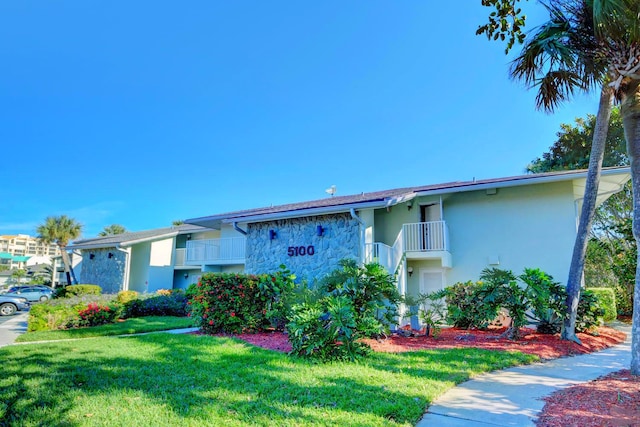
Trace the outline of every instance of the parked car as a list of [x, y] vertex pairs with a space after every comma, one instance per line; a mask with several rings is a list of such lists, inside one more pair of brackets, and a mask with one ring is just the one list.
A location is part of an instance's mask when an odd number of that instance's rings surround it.
[[45, 301], [52, 298], [53, 293], [53, 289], [49, 288], [45, 286], [37, 285], [32, 286], [19, 286], [10, 288], [8, 293], [2, 295], [8, 296], [23, 297], [30, 301]]
[[30, 305], [27, 298], [21, 297], [16, 297], [4, 295], [0, 295], [0, 316], [6, 316], [11, 315], [19, 311], [29, 310]]
[[8, 288], [7, 292], [15, 292], [22, 289], [30, 288], [34, 288], [43, 289], [49, 291], [53, 291], [53, 290], [50, 286], [42, 285], [15, 285], [17, 286], [12, 286]]

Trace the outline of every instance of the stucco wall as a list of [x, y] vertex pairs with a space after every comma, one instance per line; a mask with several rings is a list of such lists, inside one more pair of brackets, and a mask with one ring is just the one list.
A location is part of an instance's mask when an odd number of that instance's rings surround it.
[[[105, 249], [100, 249], [82, 250], [83, 257], [81, 273], [77, 279], [82, 283], [99, 285], [102, 289], [103, 293], [118, 293], [123, 287], [126, 262], [126, 254], [113, 248], [107, 248]], [[112, 258], [108, 257], [111, 252]], [[90, 258], [93, 253], [93, 259]]]
[[[282, 263], [300, 279], [306, 279], [310, 281], [321, 278], [338, 266], [338, 261], [345, 258], [359, 259], [359, 223], [348, 214], [330, 215], [289, 219], [252, 224], [248, 224], [247, 245], [245, 272], [253, 274], [277, 271]], [[313, 247], [313, 255], [301, 255], [298, 249], [298, 255], [289, 256], [289, 248], [297, 248], [304, 247], [304, 252], [308, 252], [309, 247]], [[323, 236], [317, 236], [317, 228], [320, 224], [324, 229]], [[270, 229], [276, 231], [276, 236], [272, 241], [269, 234]]]
[[[477, 280], [482, 269], [493, 266], [520, 274], [525, 267], [540, 268], [562, 283], [566, 282], [576, 232], [572, 182], [555, 183], [498, 189], [496, 194], [488, 195], [486, 191], [478, 191], [453, 194], [444, 203], [444, 216], [449, 228], [453, 268], [447, 274], [447, 285], [460, 281]], [[500, 261], [497, 265], [490, 265], [491, 259]]]

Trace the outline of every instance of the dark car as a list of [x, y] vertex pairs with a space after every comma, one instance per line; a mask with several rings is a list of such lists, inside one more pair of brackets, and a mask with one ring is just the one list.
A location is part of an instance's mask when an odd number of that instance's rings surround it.
[[23, 297], [30, 301], [45, 301], [52, 298], [53, 289], [45, 286], [37, 285], [31, 286], [16, 286], [9, 289], [9, 292], [2, 295], [6, 296]]
[[0, 295], [0, 316], [6, 316], [11, 315], [19, 311], [29, 310], [30, 305], [27, 299], [23, 297], [17, 297], [4, 295]]

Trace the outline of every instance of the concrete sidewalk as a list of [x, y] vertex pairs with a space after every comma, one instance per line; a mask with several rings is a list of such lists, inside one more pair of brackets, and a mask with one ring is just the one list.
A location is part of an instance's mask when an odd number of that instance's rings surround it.
[[595, 379], [603, 375], [629, 367], [631, 356], [631, 327], [616, 327], [627, 334], [627, 342], [596, 353], [557, 359], [551, 361], [491, 372], [459, 385], [437, 399], [417, 425], [419, 427], [435, 426], [446, 427], [532, 426], [545, 403], [542, 398], [558, 390]]
[[28, 312], [20, 312], [17, 314], [12, 315], [10, 319], [0, 325], [0, 348], [14, 343], [17, 337], [27, 331]]

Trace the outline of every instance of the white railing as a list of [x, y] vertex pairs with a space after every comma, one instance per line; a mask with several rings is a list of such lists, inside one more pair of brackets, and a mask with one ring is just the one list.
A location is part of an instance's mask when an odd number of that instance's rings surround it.
[[191, 265], [212, 264], [229, 262], [230, 261], [237, 261], [244, 262], [245, 257], [246, 237], [229, 238], [200, 240], [193, 240], [187, 241], [186, 256], [186, 264]]
[[445, 221], [434, 221], [409, 224], [403, 224], [404, 251], [449, 251], [448, 229], [446, 225]]
[[175, 251], [175, 260], [174, 265], [177, 266], [182, 266], [186, 265], [186, 249], [184, 248], [176, 248]]
[[395, 266], [393, 262], [393, 251], [391, 247], [383, 243], [370, 243], [365, 245], [365, 262], [376, 262], [387, 269], [388, 271], [392, 271]]

